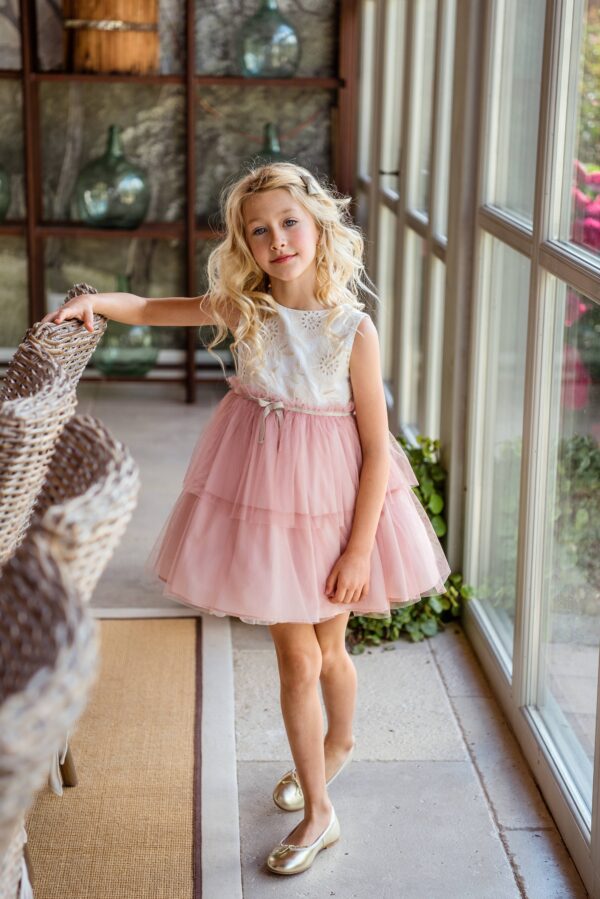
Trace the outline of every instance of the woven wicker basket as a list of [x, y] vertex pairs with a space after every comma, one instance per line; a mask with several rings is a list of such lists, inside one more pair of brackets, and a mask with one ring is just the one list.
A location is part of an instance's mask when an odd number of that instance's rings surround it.
[[4, 871], [6, 884], [23, 874], [23, 838], [21, 832], [25, 817], [47, 776], [49, 756], [62, 744], [64, 733], [74, 726], [86, 706], [90, 690], [97, 676], [99, 643], [97, 625], [69, 578], [67, 565], [56, 554], [56, 543], [40, 528], [33, 526], [22, 543], [4, 566], [0, 590], [0, 866]]
[[[79, 380], [91, 356], [105, 332], [107, 325], [107, 319], [95, 313], [93, 317], [94, 331], [89, 333], [78, 319], [68, 319], [59, 324], [52, 322], [37, 322], [25, 332], [24, 341], [42, 348], [50, 356], [61, 365], [73, 380]], [[97, 293], [96, 289], [83, 282], [74, 285], [67, 293], [65, 302], [76, 296], [86, 293], [90, 294]], [[10, 367], [6, 376], [10, 378]], [[18, 358], [18, 351], [13, 361]]]
[[64, 370], [40, 348], [24, 341], [16, 353], [0, 390], [0, 564], [13, 552], [26, 531], [35, 500], [45, 478], [47, 469], [58, 438], [67, 420], [73, 415], [76, 404], [75, 385]]

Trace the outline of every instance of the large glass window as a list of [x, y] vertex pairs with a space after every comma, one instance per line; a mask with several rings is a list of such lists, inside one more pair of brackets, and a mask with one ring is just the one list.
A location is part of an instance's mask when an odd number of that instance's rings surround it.
[[480, 454], [474, 480], [477, 485], [477, 520], [471, 523], [475, 550], [469, 579], [483, 608], [493, 623], [506, 655], [512, 658], [517, 569], [520, 483], [529, 285], [529, 263], [526, 258], [490, 236], [483, 237], [483, 258], [480, 308], [478, 369], [475, 379], [479, 393], [476, 422]]
[[577, 75], [570, 87], [569, 95], [575, 95], [573, 104], [567, 103], [565, 163], [572, 172], [572, 179], [567, 173], [564, 178], [563, 213], [559, 237], [568, 240], [596, 256], [600, 255], [600, 0], [574, 3], [572, 27], [573, 31], [572, 43], [578, 64], [576, 68]]
[[402, 95], [403, 55], [399, 50], [404, 46], [405, 32], [406, 4], [405, 0], [388, 0], [386, 14], [386, 44], [388, 48], [384, 63], [383, 97], [384, 101], [381, 150], [381, 187], [398, 192], [399, 176], [398, 168], [399, 164], [400, 135], [402, 112]]
[[438, 80], [439, 88], [438, 115], [438, 137], [436, 151], [436, 208], [432, 210], [432, 220], [434, 231], [446, 237], [448, 230], [448, 201], [450, 180], [451, 120], [453, 93], [454, 48], [456, 25], [456, 0], [448, 0], [444, 5], [442, 21], [443, 37], [441, 51], [440, 76]]
[[364, 0], [361, 6], [361, 23], [358, 194], [358, 217], [366, 237], [369, 273], [380, 290], [381, 300], [376, 316], [382, 350], [382, 368], [393, 399], [393, 426], [414, 437], [419, 432], [432, 437], [440, 432], [444, 289], [445, 277], [434, 271], [438, 265], [445, 272], [451, 142], [451, 123], [456, 7], [456, 0], [384, 0], [377, 4]]
[[591, 812], [600, 635], [600, 501], [600, 305], [571, 289], [561, 281], [551, 279], [553, 283], [548, 300], [554, 303], [555, 363], [552, 387], [546, 495], [547, 501], [542, 571], [544, 578], [536, 704], [561, 759], [567, 766], [582, 804]]
[[361, 110], [358, 140], [358, 164], [360, 173], [368, 173], [371, 160], [372, 118], [375, 59], [375, 34], [377, 9], [374, 0], [365, 0], [362, 5], [360, 76], [360, 106]]
[[443, 336], [445, 307], [446, 265], [435, 256], [432, 261], [430, 293], [429, 322], [426, 335], [426, 349], [425, 353], [426, 365], [426, 391], [423, 404], [423, 432], [434, 439], [440, 438], [441, 392], [440, 387], [442, 382], [443, 360]]
[[390, 380], [392, 376], [393, 329], [393, 320], [395, 301], [395, 284], [394, 280], [395, 268], [394, 264], [397, 217], [385, 206], [380, 206], [380, 212], [377, 283], [381, 302], [378, 313], [378, 325], [381, 353], [382, 372], [385, 380]]
[[423, 310], [424, 268], [427, 260], [424, 241], [412, 230], [406, 228], [405, 241], [405, 275], [404, 294], [411, 299], [403, 306], [402, 331], [403, 382], [406, 386], [404, 407], [401, 411], [403, 422], [416, 430], [423, 430], [423, 408], [419, 402], [423, 372], [422, 330]]
[[435, 39], [437, 19], [437, 0], [422, 0], [414, 5], [413, 68], [411, 89], [413, 93], [412, 114], [412, 145], [410, 153], [409, 206], [419, 211], [429, 213], [429, 202], [431, 166], [431, 129], [433, 102], [433, 80], [435, 64]]
[[521, 3], [516, 0], [508, 0], [504, 3], [493, 3], [492, 42], [490, 66], [491, 81], [490, 104], [488, 109], [487, 182], [484, 199], [489, 203], [506, 209], [517, 217], [531, 223], [533, 215], [533, 207], [541, 77], [541, 66], [544, 32], [545, 2]]

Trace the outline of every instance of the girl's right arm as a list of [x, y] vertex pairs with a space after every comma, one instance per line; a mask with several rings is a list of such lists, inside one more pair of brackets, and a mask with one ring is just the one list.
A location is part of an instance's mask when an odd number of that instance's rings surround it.
[[93, 331], [93, 313], [100, 314], [109, 319], [132, 325], [142, 324], [158, 326], [198, 326], [214, 324], [213, 317], [200, 306], [205, 295], [197, 297], [147, 298], [128, 293], [98, 293], [96, 294], [84, 294], [74, 297], [58, 309], [44, 316], [42, 322], [51, 322], [60, 323], [67, 319], [78, 319], [83, 322], [88, 331]]

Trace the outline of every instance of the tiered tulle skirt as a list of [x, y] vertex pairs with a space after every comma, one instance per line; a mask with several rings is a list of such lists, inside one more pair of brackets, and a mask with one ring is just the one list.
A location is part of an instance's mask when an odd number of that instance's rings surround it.
[[[228, 379], [230, 388], [197, 441], [184, 478], [183, 488], [146, 561], [145, 570], [164, 583], [163, 594], [209, 614], [235, 616], [248, 623], [264, 625], [283, 622], [320, 622], [342, 613], [381, 618], [390, 616], [390, 609], [419, 601], [423, 596], [441, 594], [451, 569], [426, 513], [411, 487], [418, 483], [408, 459], [395, 437], [389, 431], [390, 469], [388, 485], [371, 554], [369, 592], [358, 603], [334, 603], [325, 594], [326, 580], [350, 537], [363, 457], [355, 415], [330, 416], [286, 409], [280, 417], [265, 413], [235, 376]], [[354, 409], [351, 404], [333, 409], [346, 412]], [[259, 441], [262, 420], [264, 443]]]

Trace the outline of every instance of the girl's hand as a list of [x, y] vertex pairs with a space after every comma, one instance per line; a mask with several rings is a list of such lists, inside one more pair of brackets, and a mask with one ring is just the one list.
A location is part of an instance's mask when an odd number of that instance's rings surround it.
[[67, 319], [78, 319], [83, 323], [88, 331], [93, 332], [93, 319], [94, 309], [93, 304], [94, 294], [82, 294], [71, 299], [58, 309], [50, 313], [43, 317], [42, 323], [51, 321], [58, 324]]
[[347, 550], [339, 558], [333, 567], [326, 582], [325, 593], [330, 602], [347, 603], [358, 602], [368, 594], [370, 573], [370, 554]]

